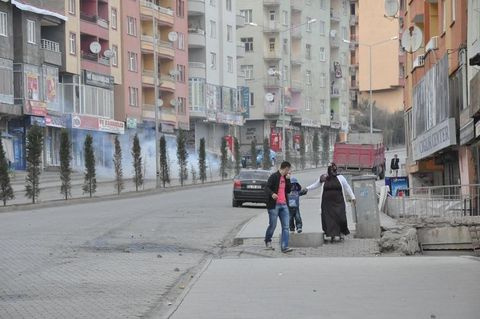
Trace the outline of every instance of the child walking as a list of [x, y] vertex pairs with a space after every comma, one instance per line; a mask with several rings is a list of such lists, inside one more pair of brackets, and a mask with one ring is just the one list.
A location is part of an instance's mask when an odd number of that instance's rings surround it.
[[303, 224], [302, 225], [302, 220], [300, 212], [300, 196], [305, 195], [305, 192], [302, 192], [302, 188], [298, 181], [296, 177], [291, 177], [291, 191], [288, 195], [288, 204], [290, 216], [290, 231], [294, 232], [296, 228], [297, 233], [301, 233]]

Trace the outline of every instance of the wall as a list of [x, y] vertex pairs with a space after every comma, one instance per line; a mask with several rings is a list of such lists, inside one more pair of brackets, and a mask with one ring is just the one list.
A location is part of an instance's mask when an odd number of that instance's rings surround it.
[[[109, 0], [108, 12], [109, 28], [109, 49], [111, 50], [115, 44], [118, 48], [118, 56], [117, 58], [118, 62], [118, 66], [114, 66], [111, 62], [111, 74], [114, 78], [115, 84], [122, 84], [122, 68], [123, 66], [121, 62], [123, 57], [122, 51], [121, 40], [122, 33], [123, 21], [121, 13], [121, 7], [120, 0]], [[117, 9], [117, 27], [115, 30], [112, 26], [112, 17], [111, 13], [112, 9], [113, 8]]]
[[[384, 90], [374, 91], [372, 93], [374, 103], [375, 101], [375, 106], [380, 109], [393, 113], [393, 112], [402, 111], [403, 109], [403, 87], [396, 87], [398, 88]], [[365, 91], [360, 93], [359, 102], [366, 101], [368, 102], [369, 98], [369, 91]]]
[[0, 11], [7, 13], [7, 19], [8, 37], [0, 36], [0, 57], [8, 59], [13, 60], [14, 57], [13, 48], [14, 37], [13, 32], [13, 23], [12, 25], [13, 17], [12, 5], [0, 1]]
[[[185, 98], [186, 103], [185, 106], [186, 114], [177, 114], [177, 122], [186, 123], [183, 125], [188, 126], [189, 120], [189, 94], [188, 87], [189, 71], [189, 67], [188, 60], [189, 62], [188, 49], [188, 1], [186, 0], [184, 2], [184, 16], [179, 16], [178, 11], [179, 13], [178, 6], [175, 11], [174, 26], [174, 31], [178, 33], [183, 33], [185, 40], [184, 49], [179, 49], [178, 42], [174, 43], [175, 51], [174, 63], [176, 65], [180, 64], [185, 66], [185, 82], [176, 82], [175, 94], [176, 98], [181, 97]], [[176, 5], [178, 5], [178, 1], [176, 1]], [[206, 61], [204, 60], [197, 60], [200, 61]]]

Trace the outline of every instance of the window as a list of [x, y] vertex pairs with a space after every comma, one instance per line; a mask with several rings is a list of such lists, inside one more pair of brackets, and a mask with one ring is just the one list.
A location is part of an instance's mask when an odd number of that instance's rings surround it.
[[226, 10], [230, 12], [232, 11], [232, 0], [226, 0]]
[[27, 28], [28, 40], [27, 38], [28, 43], [35, 44], [36, 44], [36, 34], [35, 25], [35, 21], [27, 19]]
[[131, 106], [135, 106], [135, 107], [139, 106], [138, 101], [138, 88], [133, 87], [129, 87], [129, 105]]
[[249, 101], [250, 104], [249, 105], [253, 107], [254, 105], [254, 92], [250, 92], [250, 96]]
[[7, 37], [8, 35], [7, 18], [7, 13], [5, 12], [0, 12], [0, 35], [3, 36]]
[[306, 83], [307, 85], [311, 85], [312, 83], [312, 79], [311, 72], [312, 71], [308, 70], [306, 72]]
[[182, 33], [178, 32], [177, 35], [178, 33], [178, 49], [183, 50], [185, 50], [185, 35]]
[[309, 17], [307, 17], [306, 20], [306, 30], [307, 32], [311, 32], [312, 30], [312, 26], [311, 28], [312, 23], [308, 23], [311, 21], [309, 20], [313, 20]]
[[136, 36], [137, 34], [137, 32], [136, 19], [132, 17], [128, 16], [127, 19], [127, 32], [129, 35]]
[[212, 52], [210, 54], [210, 59], [211, 63], [210, 65], [211, 69], [216, 69], [216, 53]]
[[348, 33], [348, 29], [346, 27], [342, 27], [343, 40], [348, 40], [349, 38]]
[[284, 54], [288, 54], [288, 39], [283, 39], [283, 50]]
[[320, 61], [325, 62], [326, 60], [326, 52], [324, 47], [321, 47], [320, 49], [320, 53], [319, 55]]
[[178, 97], [177, 100], [177, 110], [178, 114], [185, 115], [186, 113], [186, 98], [184, 97]]
[[233, 73], [233, 57], [229, 56], [227, 58], [227, 68], [229, 73]]
[[111, 59], [112, 61], [112, 65], [114, 66], [118, 66], [118, 47], [116, 45], [112, 45], [112, 47], [113, 55]]
[[216, 39], [216, 21], [210, 20], [210, 36], [212, 39]]
[[254, 78], [253, 69], [253, 65], [242, 65], [240, 68], [242, 73], [245, 75], [245, 79], [248, 80], [250, 80]]
[[283, 81], [287, 81], [288, 79], [288, 66], [284, 66], [283, 69], [282, 77]]
[[270, 10], [272, 11], [269, 11], [269, 17], [270, 21], [275, 21], [276, 19], [276, 12], [274, 10]]
[[320, 8], [323, 10], [327, 9], [326, 8], [326, 0], [320, 0]]
[[320, 76], [319, 83], [320, 81], [319, 85], [320, 83], [320, 87], [325, 88], [326, 86], [326, 75], [325, 73], [321, 73]]
[[321, 114], [325, 114], [326, 105], [326, 101], [325, 99], [321, 99], [319, 105], [319, 110]]
[[269, 48], [271, 52], [274, 51], [275, 51], [275, 38], [269, 38]]
[[112, 8], [111, 11], [111, 23], [112, 29], [117, 29], [117, 10], [116, 8]]
[[185, 15], [185, 1], [183, 0], [177, 0], [177, 16], [183, 18]]
[[186, 79], [185, 73], [186, 75], [186, 69], [185, 65], [183, 65], [177, 64], [177, 81], [180, 82], [185, 83], [185, 77]]
[[248, 23], [252, 23], [253, 22], [252, 15], [252, 9], [247, 9], [249, 10], [242, 10], [240, 11], [241, 13], [245, 18], [245, 21], [248, 25]]
[[227, 40], [228, 42], [232, 42], [233, 36], [233, 30], [231, 25], [227, 25]]
[[456, 18], [456, 5], [457, 1], [455, 0], [451, 0], [451, 6], [452, 4], [451, 11], [451, 17], [452, 23], [455, 22]]
[[283, 11], [282, 13], [283, 21], [283, 25], [287, 26], [288, 24], [288, 11]]
[[252, 52], [253, 50], [253, 37], [249, 37], [251, 38], [241, 38], [241, 42], [245, 44], [245, 51], [248, 52]]
[[311, 46], [310, 44], [306, 44], [306, 59], [310, 60], [311, 58]]
[[129, 70], [132, 71], [137, 72], [138, 70], [137, 59], [138, 57], [136, 53], [132, 52], [128, 52], [129, 60]]
[[216, 0], [210, 0], [210, 5], [214, 7], [216, 6]]
[[310, 97], [306, 97], [305, 100], [305, 109], [308, 111], [312, 110], [311, 109], [312, 102], [312, 98]]
[[320, 35], [325, 36], [325, 33], [326, 25], [325, 21], [320, 21]]
[[68, 3], [68, 12], [73, 15], [77, 14], [76, 13], [76, 0], [69, 0]]
[[446, 32], [447, 18], [447, 2], [446, 0], [442, 0], [443, 17], [442, 22], [442, 32]]
[[69, 50], [70, 54], [75, 55], [76, 55], [77, 50], [76, 49], [76, 34], [71, 32], [70, 31], [69, 42]]

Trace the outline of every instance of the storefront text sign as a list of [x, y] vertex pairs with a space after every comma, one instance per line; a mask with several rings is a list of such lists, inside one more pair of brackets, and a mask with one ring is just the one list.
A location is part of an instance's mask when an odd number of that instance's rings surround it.
[[97, 117], [81, 115], [72, 115], [72, 128], [90, 130], [99, 130], [99, 126], [98, 119]]
[[24, 113], [26, 114], [38, 116], [46, 116], [47, 114], [47, 108], [45, 103], [43, 102], [30, 100], [26, 100], [25, 102], [24, 109]]
[[419, 136], [412, 142], [413, 146], [413, 160], [419, 160], [428, 157], [436, 152], [441, 150], [452, 145], [456, 145], [455, 118], [450, 118], [445, 121], [432, 128], [432, 129], [424, 133]]
[[53, 127], [61, 128], [65, 128], [67, 125], [65, 117], [48, 115], [45, 118], [45, 120], [46, 126]]
[[99, 124], [99, 130], [103, 132], [113, 133], [118, 134], [124, 134], [125, 128], [125, 123], [123, 122], [113, 120], [104, 118], [98, 118]]
[[113, 89], [114, 83], [114, 79], [113, 77], [108, 75], [100, 74], [85, 70], [84, 76], [85, 82], [87, 85], [91, 85], [101, 87], [108, 89]]

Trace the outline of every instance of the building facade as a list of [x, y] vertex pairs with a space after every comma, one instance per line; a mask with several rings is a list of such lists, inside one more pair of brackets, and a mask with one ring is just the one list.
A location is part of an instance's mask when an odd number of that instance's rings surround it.
[[475, 175], [472, 167], [469, 163], [472, 155], [471, 150], [466, 144], [472, 142], [464, 130], [469, 121], [467, 88], [467, 56], [466, 52], [467, 34], [467, 2], [449, 0], [433, 2], [414, 0], [402, 2], [404, 25], [404, 31], [415, 25], [422, 31], [422, 44], [416, 52], [407, 55], [404, 96], [406, 126], [407, 156], [407, 171], [410, 177], [411, 186], [454, 185], [471, 182], [471, 176]]
[[197, 148], [201, 138], [205, 138], [207, 151], [211, 153], [219, 154], [221, 138], [227, 135], [233, 135], [239, 126], [243, 125], [243, 117], [237, 103], [237, 43], [236, 39], [237, 27], [237, 1], [233, 0], [219, 1], [214, 0], [200, 1], [193, 0], [188, 2], [188, 41], [190, 113], [190, 127], [189, 146]]

